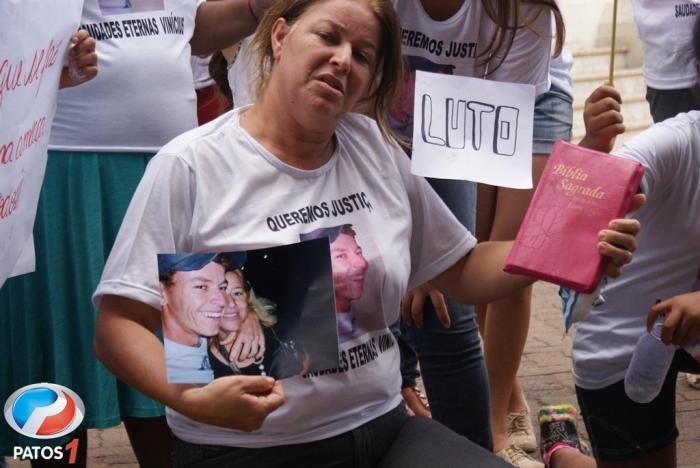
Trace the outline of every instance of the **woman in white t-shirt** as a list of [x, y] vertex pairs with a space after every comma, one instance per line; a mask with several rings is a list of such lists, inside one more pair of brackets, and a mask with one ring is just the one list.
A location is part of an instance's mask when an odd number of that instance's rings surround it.
[[[293, 0], [275, 3], [263, 18], [255, 39], [264, 66], [260, 97], [252, 107], [237, 109], [172, 141], [152, 160], [132, 201], [93, 300], [100, 309], [95, 342], [98, 357], [121, 378], [168, 406], [168, 423], [178, 439], [175, 461], [180, 466], [410, 466], [428, 466], [437, 458], [445, 465], [506, 466], [502, 460], [428, 418], [408, 418], [401, 405], [398, 353], [387, 326], [397, 320], [400, 298], [406, 288], [431, 280], [443, 292], [464, 302], [482, 302], [529, 284], [532, 280], [503, 273], [501, 267], [510, 243], [485, 243], [475, 246], [475, 239], [450, 213], [423, 179], [411, 176], [402, 150], [390, 139], [385, 115], [401, 79], [399, 26], [390, 3], [385, 0]], [[313, 375], [295, 376], [280, 382], [263, 376], [227, 376], [200, 387], [167, 384], [162, 344], [148, 331], [159, 326], [160, 299], [155, 259], [158, 252], [237, 251], [299, 242], [302, 234], [348, 222], [362, 239], [363, 254], [376, 281], [368, 281], [354, 311], [363, 332], [339, 345], [340, 353], [350, 357], [348, 365]], [[616, 275], [633, 250], [637, 223], [618, 219], [620, 231], [604, 230], [598, 252], [614, 257], [609, 272]], [[375, 339], [388, 343], [379, 352], [357, 359], [357, 351]], [[379, 123], [351, 111], [361, 100], [378, 116]], [[338, 200], [359, 200], [363, 203], [348, 202], [340, 211]], [[316, 206], [313, 217], [301, 215]]]

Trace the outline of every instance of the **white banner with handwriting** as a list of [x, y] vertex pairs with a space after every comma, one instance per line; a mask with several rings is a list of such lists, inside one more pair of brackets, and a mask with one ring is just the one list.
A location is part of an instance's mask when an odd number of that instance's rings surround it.
[[45, 168], [49, 134], [55, 111], [60, 74], [71, 35], [79, 28], [83, 0], [48, 1], [44, 0], [1, 0], [0, 5], [0, 240], [0, 288], [11, 273], [21, 273], [33, 270], [34, 256], [31, 240], [34, 219]]
[[469, 180], [498, 186], [523, 189], [532, 188], [532, 145], [535, 86], [491, 81], [481, 79], [417, 71], [415, 80], [414, 123], [411, 172], [417, 175], [436, 178]]

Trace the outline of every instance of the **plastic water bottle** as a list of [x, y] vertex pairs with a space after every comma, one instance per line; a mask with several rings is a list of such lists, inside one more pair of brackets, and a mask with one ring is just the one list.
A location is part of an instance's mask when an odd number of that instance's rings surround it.
[[677, 347], [673, 345], [666, 345], [661, 340], [661, 331], [665, 316], [659, 316], [654, 324], [651, 332], [642, 335], [636, 345], [633, 356], [625, 377], [624, 385], [627, 396], [637, 403], [647, 403], [653, 400], [660, 392], [674, 356]]
[[684, 349], [697, 361], [700, 362], [700, 339], [698, 339], [698, 340], [692, 343]]

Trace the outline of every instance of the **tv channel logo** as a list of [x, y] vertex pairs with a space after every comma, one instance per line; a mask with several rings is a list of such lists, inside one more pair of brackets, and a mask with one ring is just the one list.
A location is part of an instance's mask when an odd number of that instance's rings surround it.
[[5, 419], [14, 430], [23, 435], [38, 439], [48, 439], [60, 437], [74, 431], [80, 424], [84, 418], [85, 410], [82, 400], [75, 392], [63, 386], [50, 383], [41, 383], [26, 386], [19, 389], [12, 394], [5, 403], [4, 410]]

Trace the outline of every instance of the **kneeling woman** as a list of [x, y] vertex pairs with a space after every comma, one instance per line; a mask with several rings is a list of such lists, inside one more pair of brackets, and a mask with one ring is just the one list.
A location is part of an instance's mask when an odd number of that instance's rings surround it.
[[[152, 160], [132, 202], [93, 300], [100, 310], [94, 346], [99, 357], [117, 376], [168, 406], [168, 422], [178, 440], [175, 463], [181, 466], [480, 466], [504, 466], [504, 461], [429, 419], [407, 417], [401, 405], [398, 351], [386, 326], [397, 321], [401, 295], [409, 288], [429, 281], [447, 295], [465, 303], [485, 303], [529, 285], [534, 280], [501, 272], [510, 242], [487, 242], [477, 245], [474, 237], [459, 223], [423, 179], [410, 174], [407, 159], [390, 137], [384, 116], [402, 78], [400, 30], [389, 0], [291, 0], [274, 3], [262, 20], [255, 39], [260, 56], [261, 77], [258, 100], [253, 106], [233, 111], [172, 141]], [[334, 251], [344, 268], [333, 275], [347, 280], [357, 333], [338, 349], [346, 360], [334, 370], [276, 381], [269, 377], [236, 375], [219, 378], [204, 386], [173, 385], [166, 381], [163, 346], [151, 332], [160, 325], [156, 254], [160, 252], [206, 252], [238, 251], [299, 242], [301, 234], [341, 224], [352, 224], [357, 238], [351, 249], [360, 249], [367, 265], [361, 281], [351, 270], [350, 251]], [[619, 266], [629, 261], [638, 223], [617, 219], [618, 231], [603, 230], [597, 251], [612, 258], [608, 273], [619, 274]], [[371, 110], [380, 123], [349, 111], [360, 106]], [[370, 359], [357, 351], [375, 343], [384, 343]]]

